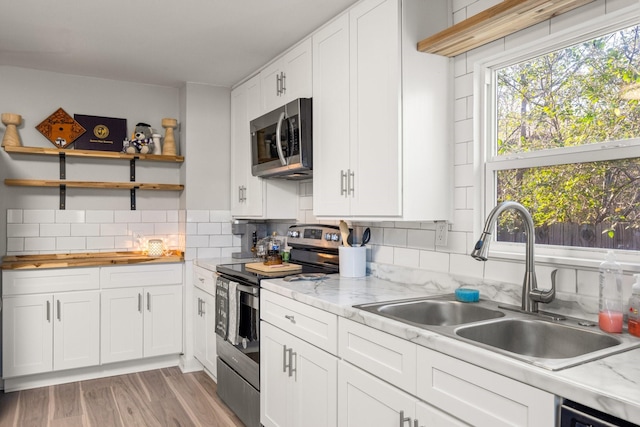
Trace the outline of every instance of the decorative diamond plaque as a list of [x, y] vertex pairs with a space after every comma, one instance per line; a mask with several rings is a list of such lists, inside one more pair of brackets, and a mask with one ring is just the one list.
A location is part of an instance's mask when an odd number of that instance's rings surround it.
[[52, 143], [52, 144], [59, 148], [65, 148], [78, 138], [81, 135], [86, 132], [86, 129], [61, 108], [60, 108], [35, 127]]

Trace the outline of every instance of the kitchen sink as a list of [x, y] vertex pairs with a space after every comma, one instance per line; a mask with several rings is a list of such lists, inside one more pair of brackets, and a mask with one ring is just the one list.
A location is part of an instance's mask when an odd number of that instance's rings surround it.
[[560, 370], [621, 352], [640, 347], [640, 340], [627, 334], [608, 334], [599, 330], [596, 323], [542, 312], [538, 313], [525, 313], [514, 307], [485, 300], [475, 303], [456, 302], [454, 294], [431, 297], [356, 305], [354, 307], [410, 325], [418, 327], [550, 370]]
[[387, 303], [364, 304], [356, 307], [383, 316], [415, 325], [419, 326], [428, 325], [446, 326], [451, 325], [457, 325], [502, 317], [505, 316], [503, 312], [487, 308], [477, 305], [448, 300], [428, 299], [417, 299], [398, 301]]
[[485, 345], [521, 355], [549, 359], [559, 359], [570, 358], [605, 349], [621, 344], [620, 340], [610, 335], [593, 330], [586, 330], [547, 321], [523, 319], [505, 319], [504, 321], [494, 322], [459, 328], [455, 331], [456, 335]]

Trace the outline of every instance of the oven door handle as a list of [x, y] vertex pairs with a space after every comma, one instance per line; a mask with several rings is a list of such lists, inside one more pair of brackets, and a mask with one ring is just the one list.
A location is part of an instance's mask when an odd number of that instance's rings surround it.
[[259, 288], [257, 287], [249, 286], [238, 284], [237, 286], [237, 290], [242, 292], [247, 293], [254, 295], [258, 295], [259, 291]]

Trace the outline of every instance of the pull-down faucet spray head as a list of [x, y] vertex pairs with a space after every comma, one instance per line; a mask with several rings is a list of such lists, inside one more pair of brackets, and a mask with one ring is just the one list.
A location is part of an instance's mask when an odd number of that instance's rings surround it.
[[482, 232], [480, 239], [476, 243], [470, 255], [475, 259], [479, 261], [488, 261], [488, 253], [490, 238], [491, 233], [487, 232]]

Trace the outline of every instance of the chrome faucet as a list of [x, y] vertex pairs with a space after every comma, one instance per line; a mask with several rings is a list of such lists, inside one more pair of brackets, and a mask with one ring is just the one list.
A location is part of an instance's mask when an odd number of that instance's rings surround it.
[[553, 301], [555, 294], [555, 270], [552, 274], [552, 288], [548, 290], [538, 289], [535, 271], [534, 249], [535, 237], [535, 230], [532, 218], [527, 209], [519, 203], [510, 201], [506, 201], [499, 204], [492, 210], [486, 220], [484, 228], [480, 238], [475, 245], [471, 255], [474, 259], [481, 261], [487, 261], [491, 232], [496, 222], [499, 215], [506, 210], [513, 210], [519, 213], [525, 223], [526, 247], [525, 274], [523, 284], [521, 310], [528, 312], [538, 313], [538, 302], [547, 303]]

